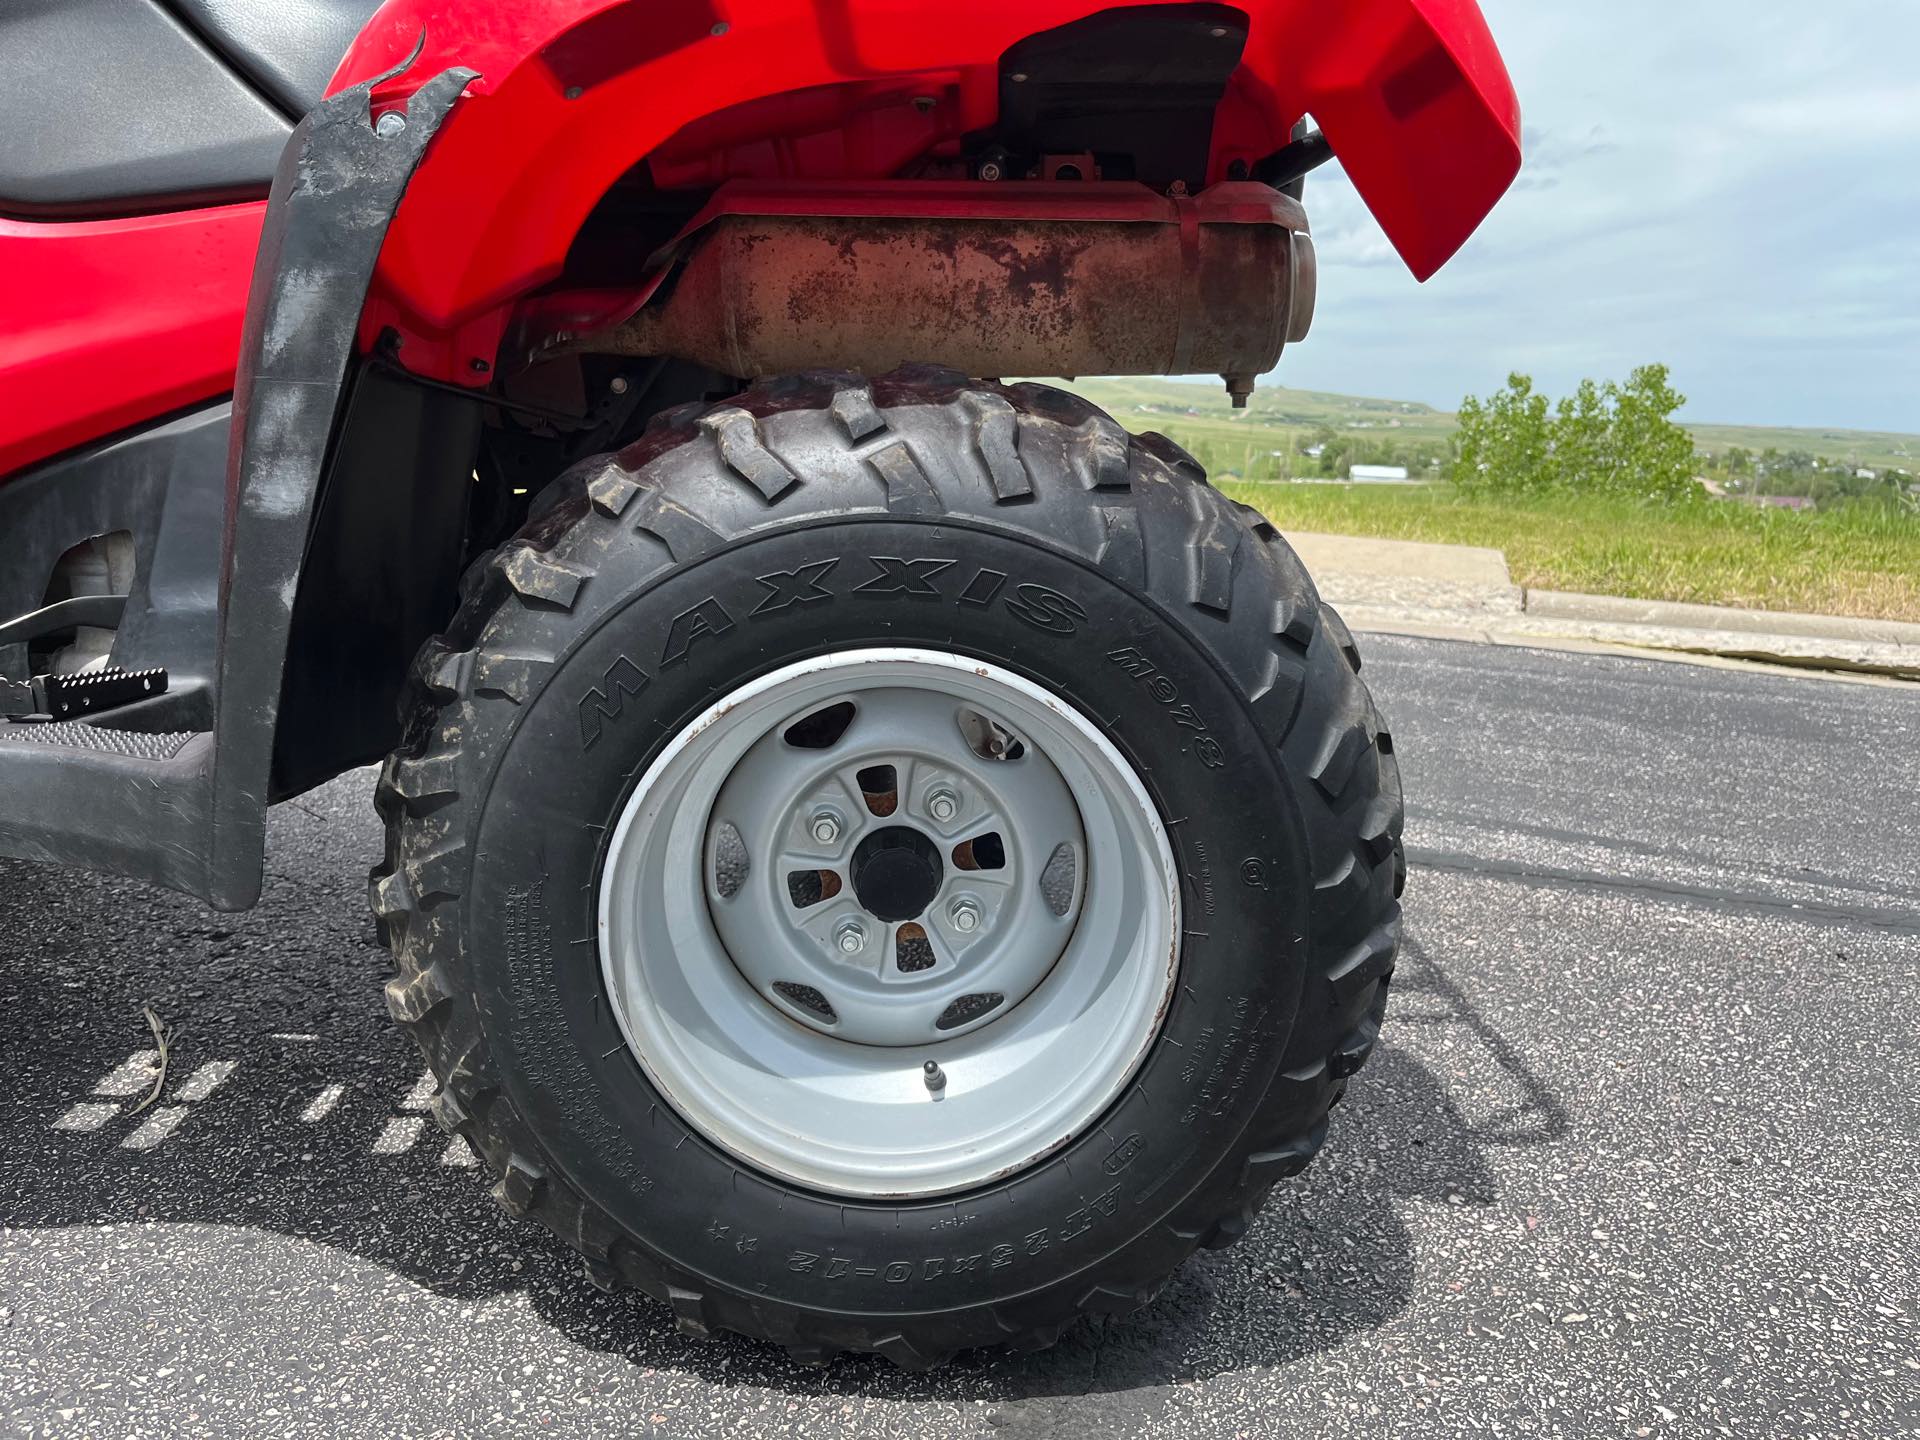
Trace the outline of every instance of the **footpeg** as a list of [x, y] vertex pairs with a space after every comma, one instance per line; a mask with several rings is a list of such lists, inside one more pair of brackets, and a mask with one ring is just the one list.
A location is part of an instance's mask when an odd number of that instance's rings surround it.
[[14, 718], [74, 719], [107, 711], [132, 702], [167, 693], [168, 673], [163, 666], [129, 672], [116, 666], [77, 674], [36, 676], [28, 683], [0, 680], [0, 714]]

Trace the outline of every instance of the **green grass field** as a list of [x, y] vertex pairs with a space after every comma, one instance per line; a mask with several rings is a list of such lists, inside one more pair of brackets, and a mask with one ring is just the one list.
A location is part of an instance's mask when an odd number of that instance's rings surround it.
[[1680, 507], [1654, 507], [1614, 500], [1564, 496], [1522, 503], [1463, 498], [1447, 486], [1404, 487], [1229, 483], [1222, 490], [1257, 508], [1284, 529], [1487, 546], [1504, 550], [1515, 583], [1545, 589], [1920, 622], [1920, 520], [1848, 509], [1799, 514], [1705, 501]]
[[[1673, 508], [1564, 494], [1530, 501], [1463, 498], [1446, 485], [1395, 487], [1241, 482], [1276, 475], [1292, 435], [1322, 428], [1442, 449], [1456, 427], [1455, 416], [1429, 406], [1261, 386], [1246, 410], [1235, 412], [1219, 387], [1160, 379], [1086, 380], [1070, 385], [1133, 431], [1160, 430], [1195, 454], [1227, 492], [1265, 512], [1282, 528], [1487, 546], [1505, 551], [1515, 583], [1532, 587], [1644, 598], [1920, 621], [1920, 518], [1842, 508], [1799, 514], [1711, 500]], [[1793, 449], [1863, 465], [1920, 468], [1920, 436], [1854, 431], [1696, 425], [1689, 427], [1704, 448]]]

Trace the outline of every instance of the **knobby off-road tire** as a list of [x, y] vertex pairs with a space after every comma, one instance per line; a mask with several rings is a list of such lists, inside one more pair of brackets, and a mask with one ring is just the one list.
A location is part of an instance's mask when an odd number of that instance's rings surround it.
[[[404, 701], [405, 736], [377, 788], [388, 848], [370, 883], [373, 908], [398, 968], [386, 998], [440, 1079], [434, 1117], [474, 1147], [507, 1211], [539, 1220], [582, 1253], [590, 1280], [637, 1286], [670, 1306], [683, 1332], [757, 1335], [810, 1362], [867, 1350], [919, 1368], [976, 1344], [1046, 1347], [1078, 1316], [1142, 1308], [1193, 1249], [1237, 1240], [1275, 1182], [1304, 1168], [1324, 1141], [1328, 1112], [1376, 1042], [1398, 938], [1402, 805], [1390, 739], [1360, 680], [1353, 640], [1270, 524], [1211, 489], [1193, 459], [1162, 436], [1133, 437], [1079, 398], [1042, 386], [985, 384], [918, 368], [875, 381], [822, 373], [765, 381], [730, 403], [668, 412], [625, 452], [576, 467], [553, 485], [522, 534], [472, 567], [455, 621], [419, 655]], [[1121, 1097], [1071, 1144], [999, 1181], [925, 1200], [862, 1201], [781, 1182], [709, 1142], [651, 1087], [612, 1015], [595, 943], [598, 866], [627, 793], [658, 751], [724, 693], [801, 657], [864, 647], [917, 645], [971, 656], [1027, 677], [1092, 718], [1144, 783], [1165, 824], [1181, 879], [1178, 981], [1157, 1035]]]

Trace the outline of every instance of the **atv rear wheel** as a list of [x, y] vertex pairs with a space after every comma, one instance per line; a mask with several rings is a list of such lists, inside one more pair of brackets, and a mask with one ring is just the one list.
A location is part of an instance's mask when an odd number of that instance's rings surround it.
[[628, 451], [579, 466], [549, 491], [521, 536], [477, 567], [459, 616], [414, 667], [404, 737], [378, 788], [389, 844], [371, 893], [399, 968], [387, 995], [442, 1082], [434, 1113], [479, 1152], [509, 1210], [538, 1217], [583, 1252], [593, 1279], [636, 1284], [671, 1305], [683, 1330], [755, 1334], [810, 1360], [863, 1349], [922, 1366], [972, 1344], [1048, 1344], [1078, 1314], [1142, 1306], [1193, 1247], [1236, 1239], [1274, 1181], [1305, 1166], [1324, 1136], [1326, 1112], [1375, 1041], [1398, 934], [1399, 778], [1348, 636], [1269, 525], [1210, 490], [1193, 461], [1159, 436], [1136, 439], [1073, 396], [919, 370], [872, 382], [820, 374], [766, 382], [726, 405], [670, 412]]

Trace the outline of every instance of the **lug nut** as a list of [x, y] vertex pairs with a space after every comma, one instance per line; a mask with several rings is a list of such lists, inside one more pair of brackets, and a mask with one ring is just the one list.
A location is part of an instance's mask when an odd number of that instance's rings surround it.
[[954, 900], [948, 909], [949, 919], [955, 930], [964, 933], [970, 933], [978, 929], [982, 916], [979, 905], [967, 897]]
[[842, 953], [850, 955], [859, 953], [866, 944], [866, 932], [864, 926], [856, 920], [846, 920], [835, 931], [838, 947]]
[[957, 814], [959, 806], [958, 796], [949, 788], [941, 787], [933, 790], [929, 793], [927, 801], [929, 813], [935, 820], [943, 822], [950, 821]]
[[822, 811], [815, 814], [811, 822], [811, 835], [816, 842], [825, 845], [830, 845], [837, 842], [841, 834], [841, 821], [838, 815], [830, 811]]

